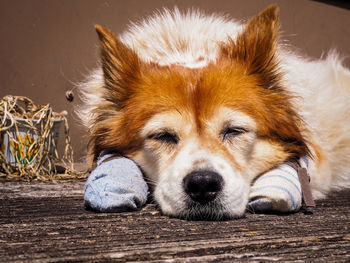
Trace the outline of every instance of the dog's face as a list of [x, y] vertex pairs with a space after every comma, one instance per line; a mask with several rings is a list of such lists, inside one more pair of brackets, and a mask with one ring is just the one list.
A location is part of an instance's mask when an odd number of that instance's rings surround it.
[[[205, 218], [214, 219], [238, 217], [244, 213], [247, 202], [250, 182], [262, 164], [255, 162], [259, 159], [271, 157], [267, 162], [277, 162], [283, 160], [287, 155], [278, 144], [259, 139], [257, 133], [257, 122], [247, 114], [225, 106], [219, 106], [207, 116], [196, 116], [195, 112], [181, 110], [177, 111], [170, 111], [157, 114], [150, 119], [142, 130], [142, 136], [144, 140], [144, 147], [134, 157], [155, 185], [154, 195], [162, 210], [165, 214], [187, 218]], [[263, 169], [266, 169], [266, 162]]]
[[277, 41], [278, 20], [277, 8], [271, 7], [252, 19], [235, 41], [229, 39], [227, 43], [220, 43], [220, 53], [216, 62], [210, 63], [203, 68], [191, 69], [175, 65], [162, 66], [141, 61], [135, 52], [128, 48], [106, 29], [97, 27], [102, 46], [102, 65], [105, 81], [104, 101], [95, 112], [96, 124], [91, 133], [92, 154], [96, 155], [104, 148], [113, 147], [139, 164], [154, 187], [154, 196], [162, 211], [168, 215], [189, 218], [215, 219], [241, 217], [247, 205], [250, 185], [255, 177], [290, 157], [307, 154], [308, 149], [301, 133], [300, 119], [292, 107], [290, 96], [281, 85], [275, 56]]

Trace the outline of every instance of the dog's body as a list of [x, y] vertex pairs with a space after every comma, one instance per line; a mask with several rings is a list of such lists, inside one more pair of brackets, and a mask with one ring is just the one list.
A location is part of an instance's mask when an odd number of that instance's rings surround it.
[[155, 189], [154, 196], [163, 213], [174, 216], [195, 217], [208, 216], [213, 218], [238, 217], [244, 213], [248, 198], [250, 185], [259, 175], [290, 159], [305, 155], [311, 157], [309, 170], [314, 198], [322, 198], [329, 190], [350, 187], [350, 131], [350, 72], [342, 66], [336, 53], [330, 53], [325, 60], [310, 61], [297, 56], [278, 44], [278, 11], [276, 7], [270, 7], [244, 25], [215, 16], [206, 16], [197, 12], [182, 14], [178, 11], [165, 11], [140, 24], [135, 25], [118, 39], [103, 27], [96, 27], [101, 43], [102, 70], [98, 69], [83, 86], [83, 97], [85, 104], [79, 114], [89, 129], [91, 161], [96, 158], [102, 149], [113, 148], [138, 163]]

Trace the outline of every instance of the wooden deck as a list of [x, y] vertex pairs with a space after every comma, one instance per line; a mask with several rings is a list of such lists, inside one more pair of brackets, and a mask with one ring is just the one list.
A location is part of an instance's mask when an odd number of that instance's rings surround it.
[[327, 200], [319, 201], [313, 215], [306, 215], [302, 213], [283, 215], [248, 214], [242, 219], [222, 222], [188, 221], [162, 216], [151, 203], [140, 211], [118, 214], [96, 213], [85, 210], [83, 204], [83, 182], [52, 184], [54, 183], [0, 183], [0, 205], [1, 209], [0, 224], [0, 262], [125, 262], [139, 261], [156, 262], [269, 262], [274, 261], [313, 262], [350, 262], [350, 191], [344, 191], [330, 196]]

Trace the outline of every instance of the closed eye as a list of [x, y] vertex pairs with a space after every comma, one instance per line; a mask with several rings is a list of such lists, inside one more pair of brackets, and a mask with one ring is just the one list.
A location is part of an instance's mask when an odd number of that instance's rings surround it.
[[156, 140], [163, 143], [172, 144], [176, 144], [180, 141], [179, 140], [178, 136], [174, 133], [166, 131], [160, 131], [162, 132], [151, 134], [153, 135], [148, 136], [148, 139], [151, 139]]
[[247, 132], [247, 130], [243, 128], [237, 127], [225, 127], [221, 133], [223, 140], [231, 139], [242, 134]]

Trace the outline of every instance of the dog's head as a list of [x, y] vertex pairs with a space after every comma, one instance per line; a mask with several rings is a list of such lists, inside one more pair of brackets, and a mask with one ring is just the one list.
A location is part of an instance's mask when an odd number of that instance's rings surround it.
[[293, 108], [290, 94], [283, 88], [276, 55], [278, 28], [278, 8], [270, 7], [249, 21], [245, 28], [235, 40], [229, 39], [224, 43], [219, 43], [219, 54], [216, 61], [201, 68], [191, 69], [176, 65], [163, 66], [142, 61], [136, 52], [126, 46], [108, 30], [100, 26], [96, 27], [101, 43], [101, 57], [104, 80], [103, 91], [100, 104], [93, 111], [93, 125], [90, 129], [91, 154], [95, 157], [104, 148], [114, 148], [135, 161], [144, 171], [150, 183], [154, 185], [154, 197], [163, 212], [168, 215], [189, 218], [200, 218], [215, 219], [241, 217], [247, 205], [250, 185], [255, 177], [291, 157], [308, 154], [308, 148], [302, 134], [302, 124], [298, 115]]

